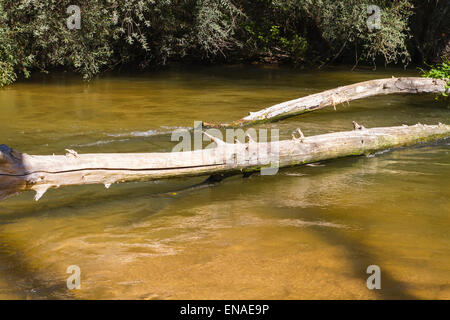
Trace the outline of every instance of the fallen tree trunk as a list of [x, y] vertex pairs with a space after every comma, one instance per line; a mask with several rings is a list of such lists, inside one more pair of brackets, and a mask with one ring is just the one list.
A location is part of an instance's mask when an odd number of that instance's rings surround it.
[[299, 129], [300, 136], [289, 140], [266, 142], [255, 142], [249, 138], [248, 142], [231, 144], [210, 136], [218, 145], [214, 148], [183, 152], [158, 153], [106, 154], [78, 154], [71, 149], [66, 155], [36, 156], [18, 152], [4, 145], [0, 145], [0, 200], [26, 190], [35, 190], [37, 200], [50, 188], [58, 188], [63, 186], [91, 184], [104, 184], [107, 188], [114, 183], [130, 181], [145, 181], [179, 177], [253, 172], [269, 165], [284, 167], [355, 155], [360, 155], [390, 148], [414, 144], [420, 142], [450, 137], [450, 126], [442, 124], [436, 125], [421, 125], [392, 127], [367, 129], [354, 123], [354, 131], [332, 133], [308, 137], [304, 137]]
[[409, 77], [397, 78], [393, 77], [391, 78], [381, 79], [366, 81], [336, 88], [278, 104], [256, 112], [250, 112], [248, 116], [228, 124], [221, 124], [203, 123], [207, 127], [237, 127], [275, 121], [309, 112], [321, 109], [330, 106], [336, 107], [336, 105], [372, 96], [404, 93], [408, 94], [423, 93], [430, 93], [439, 94], [450, 91], [446, 86], [446, 80], [415, 77]]

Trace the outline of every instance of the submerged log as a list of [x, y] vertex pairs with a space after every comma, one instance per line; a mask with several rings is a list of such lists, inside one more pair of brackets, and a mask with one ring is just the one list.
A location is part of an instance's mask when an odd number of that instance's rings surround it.
[[0, 145], [0, 200], [26, 190], [34, 190], [36, 194], [35, 199], [39, 200], [48, 189], [71, 185], [104, 184], [107, 188], [114, 183], [130, 181], [144, 181], [180, 177], [222, 174], [226, 176], [232, 173], [250, 173], [269, 166], [278, 168], [311, 163], [319, 161], [355, 155], [369, 154], [381, 150], [449, 137], [450, 133], [450, 126], [445, 124], [404, 126], [367, 129], [355, 123], [353, 131], [330, 133], [305, 138], [299, 129], [298, 136], [288, 140], [265, 142], [257, 142], [250, 139], [245, 143], [229, 143], [213, 138], [217, 145], [215, 148], [182, 152], [156, 153], [145, 153], [79, 154], [69, 149], [66, 155], [36, 156], [18, 152], [5, 145]]
[[392, 94], [403, 94], [430, 93], [438, 94], [450, 92], [450, 88], [446, 88], [446, 80], [415, 77], [407, 77], [397, 78], [393, 77], [391, 78], [371, 80], [340, 87], [285, 102], [254, 112], [250, 112], [248, 116], [228, 124], [221, 124], [203, 123], [207, 127], [236, 127], [252, 125], [258, 123], [271, 122], [332, 106], [336, 109], [337, 105], [355, 100], [372, 96]]

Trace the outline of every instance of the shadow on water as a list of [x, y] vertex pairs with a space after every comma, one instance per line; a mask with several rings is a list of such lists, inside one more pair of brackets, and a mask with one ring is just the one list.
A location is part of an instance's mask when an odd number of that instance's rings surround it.
[[328, 228], [326, 233], [316, 229], [316, 233], [324, 243], [334, 246], [338, 245], [344, 248], [346, 253], [345, 259], [349, 262], [352, 268], [352, 273], [364, 281], [371, 275], [366, 273], [366, 268], [371, 265], [379, 265], [381, 272], [381, 289], [372, 289], [373, 293], [380, 299], [400, 299], [404, 300], [419, 299], [419, 298], [409, 293], [408, 292], [408, 285], [395, 279], [383, 265], [382, 260], [373, 253], [374, 249], [346, 235], [341, 231]]
[[[119, 203], [125, 200], [130, 201], [144, 197], [149, 198], [166, 198], [168, 203], [175, 200], [181, 196], [206, 188], [211, 188], [222, 182], [223, 178], [218, 178], [214, 175], [206, 179], [204, 177], [198, 178], [174, 179], [168, 183], [160, 183], [154, 184], [148, 183], [140, 184], [136, 187], [125, 186], [125, 184], [116, 191], [109, 190], [103, 193], [97, 192], [93, 195], [79, 192], [72, 192], [68, 198], [62, 195], [57, 198], [47, 199], [41, 199], [39, 203], [28, 206], [26, 208], [8, 209], [9, 213], [5, 213], [6, 209], [0, 204], [0, 210], [4, 211], [0, 213], [0, 225], [8, 223], [12, 223], [23, 218], [56, 215], [60, 215], [61, 207], [69, 208], [76, 205], [84, 208], [89, 207], [93, 208], [97, 205], [107, 202], [115, 202]], [[163, 205], [160, 209], [154, 207], [153, 214], [155, 214], [167, 205]], [[30, 194], [25, 196], [30, 198]], [[34, 200], [30, 199], [28, 201], [32, 202]], [[78, 189], [83, 187], [74, 187]], [[103, 188], [101, 185], [97, 187]]]
[[[366, 286], [365, 280], [371, 275], [366, 273], [366, 268], [371, 265], [378, 265], [381, 269], [381, 290], [370, 291], [380, 299], [420, 299], [420, 297], [412, 293], [412, 290], [417, 288], [417, 284], [401, 280], [390, 271], [390, 266], [385, 265], [382, 255], [378, 253], [386, 239], [376, 237], [380, 244], [372, 245], [365, 244], [363, 232], [370, 233], [370, 227], [372, 223], [379, 224], [376, 220], [372, 221], [372, 214], [377, 214], [369, 207], [370, 214], [366, 216], [363, 209], [358, 214], [357, 210], [352, 209], [353, 215], [349, 217], [346, 210], [339, 212], [335, 212], [340, 208], [332, 208], [335, 204], [321, 201], [322, 204], [330, 207], [330, 212], [339, 214], [333, 215], [333, 219], [344, 217], [347, 223], [359, 225], [363, 224], [365, 227], [356, 231], [352, 230], [336, 228], [308, 228], [308, 231], [315, 235], [327, 246], [342, 248], [344, 253], [342, 259], [348, 262], [351, 269], [347, 273], [349, 278], [361, 280], [361, 285]], [[323, 219], [328, 222], [332, 218], [328, 215], [321, 217], [316, 215], [321, 212], [315, 211], [311, 214], [304, 214], [304, 205], [308, 208], [315, 202], [322, 200], [321, 194], [332, 195], [343, 190], [343, 194], [354, 193], [358, 186], [348, 189], [348, 185], [359, 180], [370, 183], [373, 177], [382, 176], [393, 169], [388, 166], [389, 159], [401, 156], [401, 151], [409, 148], [402, 148], [397, 155], [385, 154], [370, 158], [351, 158], [336, 160], [332, 165], [304, 170], [301, 175], [305, 176], [302, 183], [296, 183], [290, 188], [305, 196], [299, 196], [295, 199], [302, 202], [301, 209], [301, 219]], [[444, 291], [445, 285], [428, 283], [420, 286], [424, 289], [435, 288]], [[412, 148], [418, 153], [422, 147], [430, 146], [429, 143]], [[288, 218], [294, 218], [297, 211], [291, 209], [292, 213], [287, 212]], [[368, 203], [375, 201], [377, 197], [369, 199], [366, 195], [362, 195]], [[449, 140], [445, 140], [430, 145], [443, 145]], [[288, 176], [296, 176], [296, 172], [289, 172]], [[355, 206], [351, 201], [348, 205]], [[314, 180], [308, 177], [314, 175]], [[359, 197], [354, 194], [350, 197]], [[276, 186], [274, 192], [278, 191]], [[381, 161], [385, 157], [389, 158]], [[277, 210], [278, 215], [281, 210]]]
[[[67, 288], [66, 282], [62, 278], [60, 282], [49, 276], [48, 272], [37, 269], [30, 265], [24, 254], [24, 248], [17, 246], [9, 239], [0, 234], [0, 241], [1, 245], [0, 252], [0, 267], [1, 281], [7, 283], [7, 288], [6, 296], [21, 299], [73, 299], [74, 297]], [[0, 293], [0, 298], [3, 292], [3, 289]]]
[[[88, 211], [95, 211], [95, 207], [103, 203], [120, 202], [126, 200], [131, 202], [135, 199], [144, 197], [155, 198], [167, 197], [169, 201], [159, 201], [157, 206], [145, 211], [145, 217], [156, 214], [174, 201], [193, 192], [217, 185], [222, 179], [207, 180], [197, 183], [187, 179], [178, 179], [177, 187], [170, 185], [163, 186], [171, 191], [146, 191], [148, 187], [129, 188], [128, 193], [122, 190], [112, 193], [107, 193], [86, 198], [86, 194], [79, 194], [66, 200], [56, 199], [49, 199], [47, 203], [29, 206], [28, 209], [15, 209], [9, 214], [0, 214], [0, 225], [19, 222], [24, 219], [54, 216], [61, 217], [61, 207], [70, 208], [64, 215], [67, 217], [72, 216], [77, 216], [87, 207], [93, 207]], [[22, 299], [72, 299], [76, 298], [66, 287], [65, 279], [53, 276], [50, 272], [38, 270], [29, 263], [26, 255], [27, 249], [4, 234], [0, 234], [0, 268], [1, 278], [7, 285], [7, 296]], [[133, 224], [139, 220], [139, 216], [134, 216]], [[190, 184], [180, 187], [180, 182]], [[175, 192], [178, 197], [172, 197]], [[72, 206], [77, 203], [81, 206]]]
[[[101, 203], [127, 200], [131, 203], [135, 199], [143, 197], [167, 197], [168, 200], [145, 212], [146, 216], [157, 213], [173, 202], [194, 192], [216, 185], [210, 181], [192, 185], [192, 180], [185, 179], [184, 183], [188, 185], [176, 188], [172, 185], [165, 185], [168, 191], [147, 190], [149, 185], [119, 189], [112, 193], [96, 194], [89, 197], [84, 193], [76, 193], [72, 196], [59, 199], [36, 206], [27, 206], [27, 209], [14, 209], [9, 213], [0, 215], [0, 225], [14, 222], [31, 216], [35, 217], [61, 214], [61, 207], [75, 206], [75, 210], [70, 210], [64, 214], [74, 215], [78, 213], [79, 206], [83, 208], [90, 207], [94, 208]], [[2, 246], [0, 250], [0, 270], [3, 280], [7, 282], [11, 292], [22, 298], [40, 299], [45, 298], [74, 298], [67, 289], [64, 281], [56, 282], [55, 278], [43, 271], [38, 270], [29, 264], [22, 248], [4, 235], [0, 235], [0, 242]], [[417, 297], [408, 292], [408, 284], [397, 280], [383, 265], [381, 259], [373, 252], [376, 248], [371, 248], [342, 230], [329, 228], [325, 231], [319, 228], [310, 228], [323, 242], [331, 246], [339, 246], [345, 249], [345, 259], [352, 266], [351, 275], [359, 279], [367, 279], [368, 275], [365, 268], [370, 265], [380, 265], [381, 271], [382, 290], [372, 290], [380, 299], [417, 299]], [[345, 183], [352, 173], [351, 168], [345, 171], [345, 165], [350, 165], [362, 157], [336, 160], [344, 163], [344, 170], [332, 173], [331, 180], [342, 180], [340, 184]], [[369, 163], [364, 170], [371, 170]], [[178, 193], [177, 197], [171, 196], [174, 192]], [[329, 180], [330, 176], [326, 176], [322, 178]], [[156, 185], [157, 190], [162, 186]]]

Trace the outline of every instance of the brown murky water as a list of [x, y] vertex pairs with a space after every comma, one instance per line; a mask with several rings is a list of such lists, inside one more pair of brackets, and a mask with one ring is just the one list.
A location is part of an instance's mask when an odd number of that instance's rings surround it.
[[[450, 146], [449, 139], [440, 142], [380, 153], [374, 156], [340, 159], [312, 167], [299, 167], [282, 170], [275, 176], [253, 176], [247, 179], [231, 178], [216, 186], [181, 190], [202, 180], [196, 179], [114, 185], [108, 190], [101, 186], [88, 186], [51, 190], [36, 204], [28, 192], [0, 203], [0, 298], [175, 299], [179, 298], [322, 299], [431, 298], [450, 299]], [[336, 86], [376, 78], [416, 74], [397, 70], [349, 72], [345, 71], [309, 72], [268, 67], [231, 66], [162, 71], [143, 75], [104, 76], [87, 84], [72, 76], [57, 75], [25, 81], [0, 91], [0, 142], [30, 154], [63, 154], [66, 147], [81, 152], [136, 152], [171, 151], [173, 144], [168, 133], [176, 127], [191, 127], [195, 120], [222, 122], [238, 119], [249, 111]], [[371, 98], [301, 116], [262, 126], [279, 129], [283, 139], [299, 126], [306, 135], [351, 129], [352, 119], [369, 127], [421, 123], [450, 123], [450, 108], [428, 96], [387, 96]], [[381, 267], [382, 289], [371, 291], [366, 286], [368, 265], [377, 265]], [[67, 290], [66, 270], [71, 264], [81, 267], [81, 290]]]

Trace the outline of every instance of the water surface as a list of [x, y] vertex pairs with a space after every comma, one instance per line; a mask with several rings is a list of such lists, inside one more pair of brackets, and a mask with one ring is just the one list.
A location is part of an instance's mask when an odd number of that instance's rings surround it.
[[[233, 177], [213, 187], [187, 188], [203, 180], [199, 178], [114, 185], [107, 190], [102, 186], [71, 187], [50, 191], [36, 204], [30, 191], [0, 203], [0, 298], [183, 299], [305, 299], [450, 298], [450, 186], [450, 140], [443, 141], [383, 152], [367, 157], [348, 158], [282, 170], [275, 176]], [[140, 75], [106, 75], [85, 84], [76, 76], [59, 74], [23, 81], [0, 91], [0, 142], [30, 154], [64, 154], [67, 147], [80, 153], [103, 152], [160, 152], [172, 150], [169, 132], [180, 127], [193, 127], [193, 121], [228, 122], [267, 106], [342, 85], [376, 78], [416, 74], [398, 70], [348, 72], [344, 70], [313, 72], [272, 67], [227, 66], [189, 69], [172, 69]], [[296, 117], [258, 127], [280, 129], [281, 138], [287, 138], [298, 126], [307, 135], [352, 129], [352, 120], [369, 127], [422, 123], [450, 123], [450, 108], [428, 96], [394, 95], [370, 98]], [[371, 291], [366, 288], [366, 267], [377, 264], [382, 270], [382, 290]], [[66, 286], [66, 268], [77, 264], [82, 270], [82, 289], [70, 291]]]

